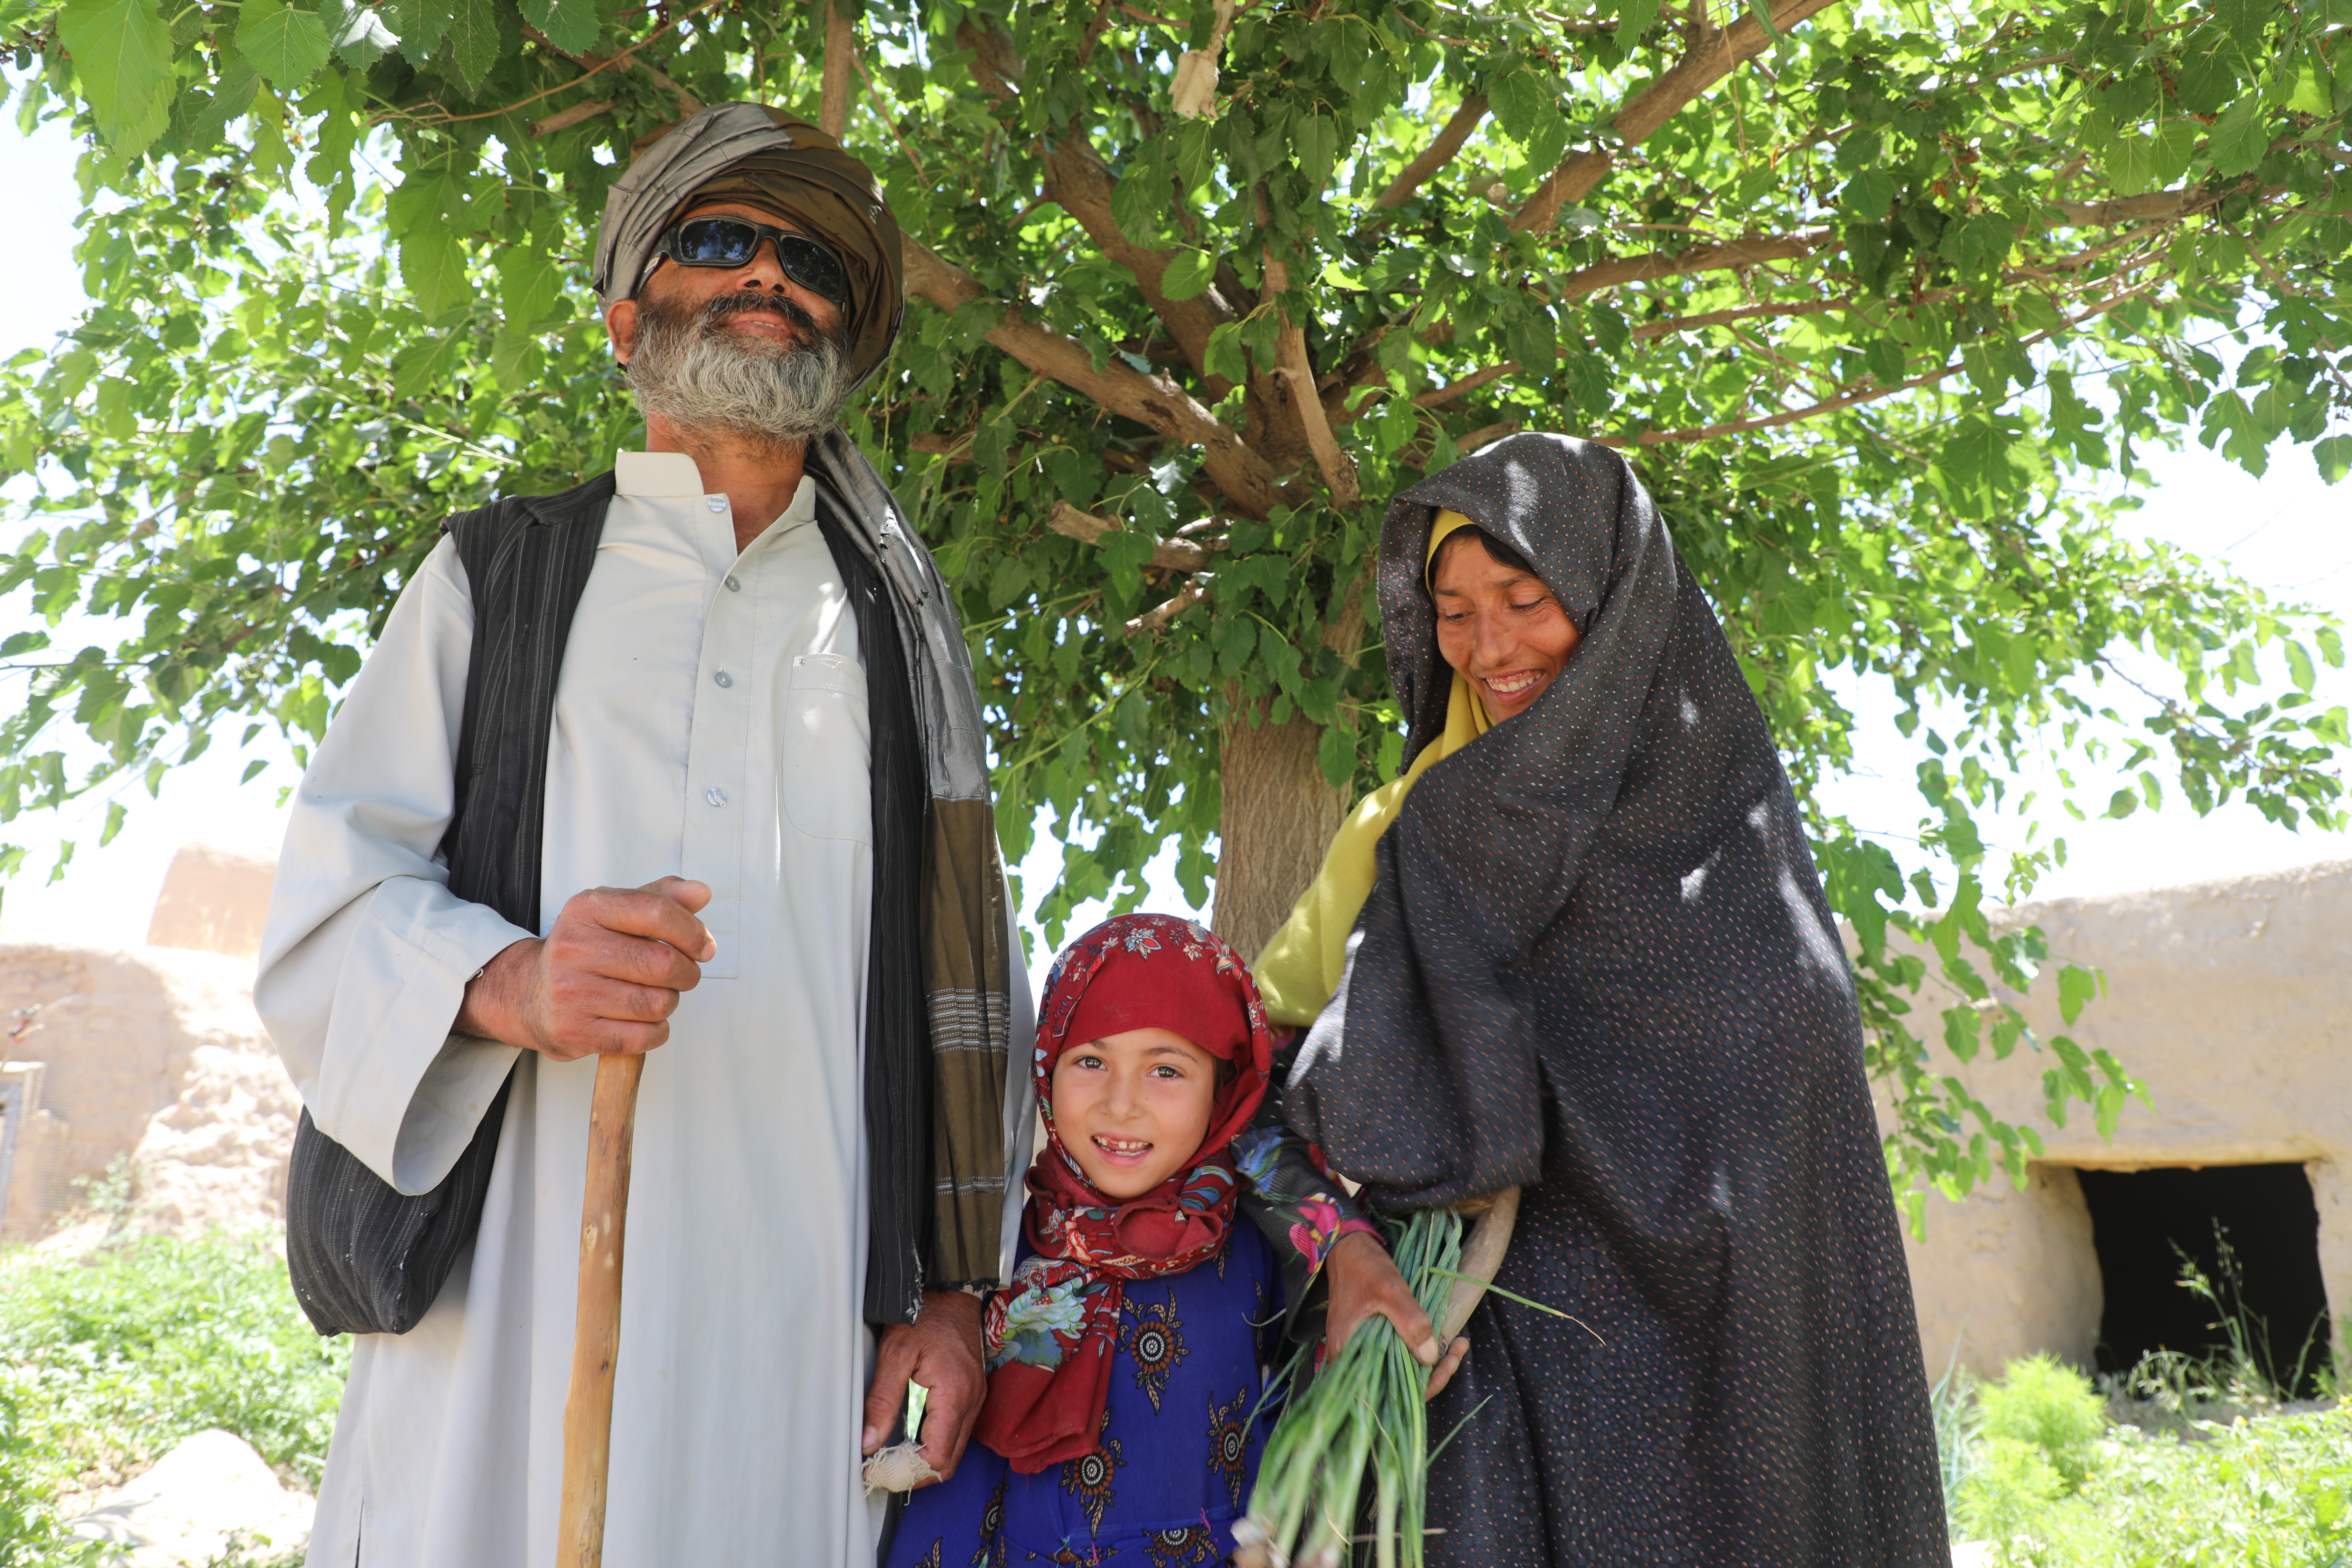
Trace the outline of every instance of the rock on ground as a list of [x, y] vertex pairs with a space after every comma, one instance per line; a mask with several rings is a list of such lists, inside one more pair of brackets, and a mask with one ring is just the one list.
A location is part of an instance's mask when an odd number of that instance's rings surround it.
[[71, 1522], [76, 1537], [110, 1543], [118, 1549], [105, 1557], [109, 1568], [205, 1568], [238, 1548], [249, 1561], [264, 1562], [291, 1554], [307, 1546], [316, 1500], [286, 1489], [255, 1449], [231, 1433], [213, 1429], [184, 1439], [147, 1472], [99, 1496], [95, 1506]]

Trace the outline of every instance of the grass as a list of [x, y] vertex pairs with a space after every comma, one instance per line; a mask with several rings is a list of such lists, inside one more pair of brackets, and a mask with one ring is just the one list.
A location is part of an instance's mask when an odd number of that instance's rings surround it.
[[[85, 1550], [65, 1546], [55, 1500], [116, 1483], [196, 1432], [217, 1427], [245, 1438], [288, 1482], [315, 1491], [348, 1369], [349, 1341], [320, 1339], [301, 1317], [276, 1249], [262, 1239], [219, 1237], [192, 1242], [152, 1237], [112, 1241], [83, 1258], [50, 1259], [25, 1253], [0, 1259], [0, 1568], [67, 1568], [94, 1560]], [[236, 1552], [223, 1563], [254, 1563]]]
[[2102, 1393], [2086, 1376], [2042, 1356], [2011, 1363], [1999, 1382], [1972, 1389], [1957, 1371], [1937, 1388], [1938, 1433], [1955, 1538], [1988, 1542], [1992, 1563], [2006, 1568], [2352, 1568], [2352, 1409], [2333, 1401], [2293, 1405], [2248, 1382], [2244, 1364], [2201, 1363], [2156, 1356]]

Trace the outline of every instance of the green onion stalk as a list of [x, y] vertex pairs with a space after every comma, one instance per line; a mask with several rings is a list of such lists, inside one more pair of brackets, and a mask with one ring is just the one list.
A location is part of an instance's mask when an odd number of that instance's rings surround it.
[[[1360, 1323], [1318, 1376], [1311, 1369], [1315, 1346], [1301, 1347], [1277, 1385], [1294, 1391], [1264, 1449], [1249, 1514], [1234, 1530], [1240, 1568], [1335, 1568], [1357, 1559], [1352, 1548], [1367, 1545], [1376, 1568], [1423, 1568], [1429, 1447], [1425, 1396], [1430, 1375], [1386, 1318], [1375, 1315]], [[1459, 1265], [1465, 1231], [1461, 1215], [1448, 1208], [1420, 1212], [1387, 1228], [1392, 1255], [1401, 1275], [1434, 1323], [1438, 1321]]]

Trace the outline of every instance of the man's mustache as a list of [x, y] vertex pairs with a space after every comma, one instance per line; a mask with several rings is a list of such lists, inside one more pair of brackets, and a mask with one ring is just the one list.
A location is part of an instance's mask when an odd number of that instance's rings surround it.
[[705, 306], [700, 313], [700, 323], [705, 331], [714, 330], [733, 315], [762, 310], [777, 315], [813, 340], [819, 331], [817, 323], [807, 310], [788, 296], [781, 294], [757, 294], [747, 291], [719, 296]]

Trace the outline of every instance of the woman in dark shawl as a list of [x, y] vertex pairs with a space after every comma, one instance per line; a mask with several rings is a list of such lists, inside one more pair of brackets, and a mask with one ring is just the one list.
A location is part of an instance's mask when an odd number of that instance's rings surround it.
[[[1488, 1295], [1470, 1322], [1470, 1356], [1432, 1408], [1433, 1432], [1462, 1426], [1430, 1477], [1430, 1562], [1463, 1568], [1579, 1564], [1947, 1565], [1949, 1552], [1909, 1280], [1866, 1079], [1853, 984], [1771, 736], [1708, 605], [1675, 550], [1653, 501], [1617, 453], [1565, 437], [1528, 434], [1497, 444], [1411, 489], [1389, 508], [1378, 581], [1391, 675], [1410, 726], [1407, 761], [1445, 753], [1358, 808], [1378, 837], [1366, 871], [1332, 864], [1262, 960], [1270, 1005], [1323, 952], [1338, 982], [1298, 1052], [1281, 1110], [1381, 1211], [1412, 1211], [1521, 1186], [1517, 1225], [1497, 1285], [1582, 1319], [1574, 1323]], [[1579, 633], [1557, 674], [1525, 708], [1465, 720], [1469, 684], [1443, 658], [1428, 570], [1433, 521], [1454, 512], [1538, 578], [1514, 592], [1553, 598]], [[1354, 1321], [1360, 1305], [1334, 1300], [1334, 1325]]]

